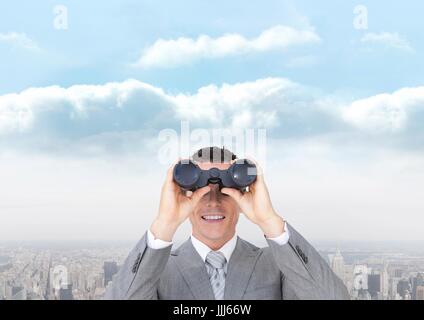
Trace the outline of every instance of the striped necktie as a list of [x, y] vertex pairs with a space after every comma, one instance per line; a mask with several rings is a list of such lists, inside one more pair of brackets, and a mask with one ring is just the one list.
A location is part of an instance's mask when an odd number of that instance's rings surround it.
[[206, 258], [206, 264], [213, 291], [215, 296], [215, 300], [224, 300], [225, 278], [225, 272], [226, 258], [221, 252], [217, 251], [210, 251]]

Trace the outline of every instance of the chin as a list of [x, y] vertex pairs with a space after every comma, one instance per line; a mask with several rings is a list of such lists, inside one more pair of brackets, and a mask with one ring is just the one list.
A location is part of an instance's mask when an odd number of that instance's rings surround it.
[[213, 232], [207, 231], [209, 232], [205, 232], [204, 235], [205, 237], [211, 240], [220, 240], [224, 238], [225, 237], [225, 233], [223, 232]]

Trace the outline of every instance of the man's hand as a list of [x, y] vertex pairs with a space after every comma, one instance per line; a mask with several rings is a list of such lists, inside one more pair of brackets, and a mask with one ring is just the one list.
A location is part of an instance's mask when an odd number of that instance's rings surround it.
[[267, 188], [265, 184], [264, 178], [257, 163], [256, 164], [258, 171], [257, 180], [249, 187], [249, 192], [243, 193], [236, 189], [228, 188], [222, 188], [221, 192], [230, 196], [237, 202], [241, 210], [247, 218], [261, 228], [266, 237], [270, 238], [280, 236], [284, 231], [285, 223], [282, 217], [277, 214], [273, 208]]
[[194, 192], [188, 192], [188, 194], [184, 194], [179, 187], [173, 180], [173, 171], [175, 164], [168, 169], [166, 179], [162, 188], [158, 214], [150, 229], [155, 237], [165, 241], [171, 241], [177, 229], [189, 216], [203, 196], [210, 191], [210, 187], [208, 186], [199, 189]]

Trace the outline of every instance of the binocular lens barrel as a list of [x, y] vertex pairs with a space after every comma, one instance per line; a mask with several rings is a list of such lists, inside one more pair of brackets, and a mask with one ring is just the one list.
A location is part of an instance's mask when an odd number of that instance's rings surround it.
[[173, 175], [174, 179], [175, 182], [181, 187], [185, 189], [190, 190], [197, 184], [195, 183], [199, 180], [200, 174], [200, 168], [192, 162], [186, 163], [181, 163], [181, 161], [175, 166]]

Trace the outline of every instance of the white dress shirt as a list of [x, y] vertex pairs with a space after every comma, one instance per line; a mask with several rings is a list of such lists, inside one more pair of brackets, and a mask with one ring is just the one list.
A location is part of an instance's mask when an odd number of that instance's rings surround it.
[[[229, 261], [232, 254], [236, 246], [237, 240], [237, 234], [233, 234], [235, 235], [228, 241], [218, 250], [216, 251], [220, 251], [225, 257], [227, 262]], [[206, 257], [211, 250], [212, 252], [212, 249], [192, 235], [191, 236], [191, 241], [194, 247], [201, 257], [204, 262], [206, 261]]]
[[[153, 234], [149, 229], [147, 233], [147, 244], [149, 248], [156, 249], [161, 249], [169, 246], [174, 243], [155, 238]], [[201, 257], [204, 262], [207, 254], [212, 250], [205, 244], [196, 238], [191, 234], [191, 240], [194, 247]], [[222, 252], [226, 258], [228, 262], [235, 248], [237, 240], [237, 233], [232, 238], [223, 245], [218, 251]], [[266, 238], [276, 242], [280, 245], [286, 245], [289, 239], [289, 232], [285, 222], [284, 232], [279, 236], [272, 238]]]

